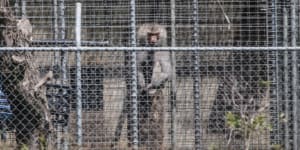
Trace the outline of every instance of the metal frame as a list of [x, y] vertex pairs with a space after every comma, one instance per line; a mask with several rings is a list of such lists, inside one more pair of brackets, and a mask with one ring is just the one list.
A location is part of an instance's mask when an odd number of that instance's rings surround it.
[[286, 51], [284, 50], [291, 51], [300, 51], [300, 47], [298, 46], [290, 47], [83, 47], [85, 46], [79, 47], [75, 47], [71, 46], [73, 47], [0, 47], [0, 51], [196, 51], [247, 51]]
[[[101, 47], [100, 44], [94, 47], [81, 46], [82, 41], [80, 37], [81, 23], [80, 21], [81, 17], [81, 3], [76, 3], [76, 42], [71, 42], [76, 44], [76, 46], [66, 47], [0, 47], [0, 51], [57, 51], [61, 52], [61, 60], [63, 78], [61, 83], [64, 84], [67, 80], [66, 72], [67, 52], [70, 51], [76, 51], [76, 66], [77, 70], [76, 74], [77, 88], [77, 143], [80, 148], [82, 144], [82, 120], [81, 109], [82, 105], [81, 98], [81, 57], [80, 53], [84, 51], [128, 51], [131, 57], [130, 62], [131, 89], [130, 94], [131, 118], [127, 118], [133, 123], [133, 128], [132, 132], [133, 138], [133, 149], [138, 149], [138, 123], [137, 118], [138, 114], [137, 97], [137, 80], [136, 57], [136, 51], [172, 51], [172, 61], [175, 65], [175, 51], [189, 51], [193, 52], [194, 58], [194, 72], [193, 76], [194, 82], [194, 112], [195, 134], [195, 149], [201, 149], [201, 127], [200, 106], [201, 102], [200, 97], [200, 85], [199, 60], [199, 51], [275, 51], [276, 58], [272, 65], [276, 65], [275, 70], [277, 74], [272, 77], [277, 81], [280, 75], [278, 57], [280, 51], [284, 52], [283, 64], [284, 68], [284, 81], [283, 85], [284, 90], [283, 94], [285, 99], [285, 113], [289, 113], [293, 121], [293, 129], [289, 128], [287, 123], [285, 123], [284, 130], [285, 149], [290, 149], [290, 145], [294, 149], [299, 148], [298, 127], [298, 108], [299, 104], [298, 95], [298, 52], [300, 49], [296, 42], [297, 35], [296, 20], [296, 7], [297, 5], [295, 0], [290, 0], [291, 13], [291, 17], [290, 21], [291, 25], [291, 46], [289, 46], [288, 39], [288, 13], [285, 7], [283, 11], [284, 17], [283, 21], [284, 27], [283, 38], [284, 40], [283, 47], [278, 47], [278, 17], [277, 13], [278, 9], [277, 4], [279, 0], [271, 0], [271, 24], [272, 36], [274, 36], [272, 43], [272, 47], [201, 47], [198, 45], [199, 31], [199, 4], [198, 0], [193, 0], [193, 47], [176, 47], [176, 39], [175, 28], [176, 24], [175, 11], [175, 1], [171, 1], [171, 13], [172, 47], [136, 47], [136, 31], [135, 0], [130, 0], [130, 28], [131, 30], [130, 35], [131, 47]], [[61, 40], [65, 40], [64, 0], [53, 0], [54, 10], [54, 39], [55, 41], [59, 40], [59, 32], [61, 35]], [[176, 149], [176, 94], [174, 94], [176, 90], [176, 75], [172, 79], [172, 91], [173, 93], [171, 98], [172, 110], [171, 119], [172, 117], [171, 137], [172, 149]], [[291, 86], [293, 103], [292, 110], [287, 110], [290, 104], [288, 104], [288, 87]], [[276, 85], [276, 110], [279, 114], [279, 93], [278, 85]], [[26, 0], [21, 0], [22, 8], [21, 6], [22, 16], [26, 16]], [[288, 64], [290, 61], [292, 65], [291, 73], [292, 79], [291, 84], [289, 83]], [[68, 149], [68, 142], [64, 140], [64, 149]], [[288, 60], [288, 51], [292, 51], [291, 57], [291, 61]], [[274, 122], [279, 123], [278, 116], [271, 116], [275, 118]], [[288, 143], [290, 135], [293, 139], [292, 144]], [[61, 26], [58, 25], [59, 21], [60, 19]], [[292, 129], [293, 133], [288, 132]], [[278, 141], [277, 136], [274, 140]], [[58, 10], [57, 6], [59, 6], [59, 15]], [[175, 66], [173, 70], [175, 73]], [[68, 130], [66, 127], [64, 131]], [[276, 132], [275, 134], [280, 134]]]

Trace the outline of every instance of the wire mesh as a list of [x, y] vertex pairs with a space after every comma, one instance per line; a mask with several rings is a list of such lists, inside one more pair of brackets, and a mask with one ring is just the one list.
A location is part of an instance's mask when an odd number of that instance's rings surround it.
[[[3, 47], [22, 47], [25, 42], [30, 42], [29, 48], [51, 48], [46, 50], [26, 51], [0, 51], [0, 78], [1, 84], [0, 105], [0, 149], [14, 149], [31, 148], [37, 145], [41, 149], [50, 145], [59, 150], [76, 149], [228, 149], [297, 149], [299, 141], [298, 95], [299, 91], [299, 57], [298, 50], [275, 49], [278, 47], [296, 47], [299, 43], [299, 1], [267, 0], [201, 0], [171, 1], [159, 0], [139, 0], [135, 1], [125, 0], [93, 0], [77, 1], [82, 3], [81, 24], [81, 41], [76, 43], [75, 29], [76, 11], [75, 1], [69, 0], [42, 0], [36, 1], [16, 0], [8, 5], [6, 0], [0, 2], [0, 19], [2, 35], [0, 39]], [[141, 87], [139, 73], [143, 74], [146, 84], [152, 83], [154, 71], [163, 70], [163, 66], [155, 67], [154, 55], [162, 50], [132, 51], [130, 47], [151, 46], [143, 43], [142, 39], [135, 35], [140, 26], [149, 23], [161, 24], [167, 31], [167, 36], [159, 39], [166, 39], [166, 44], [162, 45], [166, 51], [175, 53], [173, 71], [175, 78], [169, 77], [163, 85], [151, 91]], [[5, 31], [16, 26], [6, 23], [5, 9], [11, 11], [16, 19], [28, 18], [32, 26], [31, 40], [24, 40], [18, 45], [19, 39], [14, 39], [11, 46], [5, 36]], [[58, 47], [75, 47], [78, 46], [100, 48], [107, 47], [118, 50], [89, 50], [78, 51], [57, 50]], [[181, 47], [208, 47], [203, 50], [175, 50]], [[51, 134], [52, 144], [45, 144]], [[217, 50], [207, 50], [211, 47], [221, 48]], [[141, 63], [140, 54], [146, 54]], [[172, 61], [162, 57], [162, 61]], [[78, 104], [82, 111], [78, 112]], [[77, 134], [79, 129], [83, 134]], [[12, 30], [13, 33], [20, 30]], [[78, 103], [80, 98], [82, 105]]]

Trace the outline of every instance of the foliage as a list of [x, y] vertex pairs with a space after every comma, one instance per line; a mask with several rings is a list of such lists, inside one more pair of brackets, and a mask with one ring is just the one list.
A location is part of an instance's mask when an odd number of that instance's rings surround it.
[[217, 146], [215, 145], [210, 145], [208, 149], [209, 150], [219, 150]]
[[40, 135], [38, 139], [39, 149], [42, 150], [46, 150], [47, 142], [45, 135]]
[[273, 145], [271, 146], [271, 150], [284, 150], [283, 146], [278, 144]]
[[[225, 118], [226, 116], [226, 124], [230, 130], [230, 132], [229, 139], [227, 143], [227, 147], [230, 147], [231, 142], [233, 135], [233, 134], [237, 134], [241, 136], [241, 137], [245, 143], [245, 148], [243, 149], [248, 150], [250, 147], [250, 143], [252, 138], [255, 133], [259, 133], [265, 131], [271, 131], [272, 129], [271, 125], [269, 124], [268, 119], [265, 112], [267, 109], [269, 105], [269, 89], [270, 85], [269, 81], [260, 81], [259, 84], [260, 87], [265, 89], [267, 90], [262, 90], [264, 91], [259, 94], [260, 99], [260, 103], [252, 97], [251, 95], [249, 99], [245, 99], [241, 92], [239, 91], [242, 91], [246, 88], [242, 86], [238, 86], [237, 81], [233, 79], [234, 80], [231, 80], [234, 86], [232, 88], [232, 93], [238, 97], [239, 98], [237, 98], [233, 100], [233, 104], [237, 111], [233, 112], [227, 112]], [[237, 103], [238, 100], [244, 101], [248, 102], [249, 105], [253, 105], [259, 107], [255, 109], [250, 111], [249, 110], [249, 106]]]
[[228, 125], [230, 129], [242, 132], [244, 135], [246, 137], [250, 135], [254, 132], [261, 131], [266, 131], [264, 130], [270, 131], [272, 128], [270, 124], [268, 123], [267, 118], [264, 114], [259, 114], [251, 117], [243, 116], [236, 114], [231, 113], [233, 112], [227, 112], [226, 115], [226, 120]]
[[226, 120], [229, 127], [230, 128], [235, 130], [246, 131], [246, 133], [251, 132], [265, 130], [271, 131], [271, 126], [267, 121], [267, 119], [265, 115], [263, 114], [259, 114], [252, 117], [247, 117], [238, 115], [231, 112], [227, 112], [226, 115]]
[[22, 150], [29, 150], [29, 148], [26, 144], [22, 144], [21, 149]]

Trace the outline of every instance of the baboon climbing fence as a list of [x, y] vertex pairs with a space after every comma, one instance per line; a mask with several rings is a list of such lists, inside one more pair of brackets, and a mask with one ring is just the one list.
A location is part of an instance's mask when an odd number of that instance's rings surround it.
[[[60, 150], [77, 149], [193, 149], [213, 150], [218, 149], [296, 149], [300, 148], [299, 125], [299, 55], [299, 0], [267, 0], [172, 0], [168, 1], [146, 0], [90, 0], [75, 4], [73, 0], [42, 0], [38, 1], [22, 0], [9, 1], [1, 0], [0, 15], [1, 32], [0, 67], [1, 90], [0, 95], [0, 118], [1, 136], [0, 149], [55, 149]], [[161, 68], [153, 70], [153, 63], [137, 64], [136, 55], [142, 52], [153, 53], [158, 51], [169, 51], [171, 56], [172, 75], [163, 86], [156, 88], [154, 92], [146, 91], [138, 86], [138, 68], [150, 75]], [[168, 47], [145, 47], [140, 45], [136, 33], [139, 26], [146, 23], [156, 23], [166, 27]], [[146, 80], [152, 80], [149, 76]]]

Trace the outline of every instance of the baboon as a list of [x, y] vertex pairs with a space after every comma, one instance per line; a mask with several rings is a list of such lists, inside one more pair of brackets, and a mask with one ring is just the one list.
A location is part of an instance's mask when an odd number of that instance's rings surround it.
[[[144, 90], [144, 91], [148, 91], [152, 89], [158, 88], [163, 85], [166, 81], [170, 79], [172, 69], [171, 65], [170, 52], [168, 51], [155, 51], [146, 52], [148, 51], [137, 52], [138, 78], [138, 86]], [[162, 47], [167, 46], [167, 33], [165, 28], [160, 25], [156, 24], [143, 24], [139, 29], [137, 33], [137, 37], [139, 46], [156, 47]]]
[[[164, 86], [164, 83], [170, 79], [172, 71], [170, 53], [169, 51], [142, 51], [137, 53], [137, 57], [138, 85], [138, 112], [139, 110], [138, 119], [139, 143], [149, 148], [160, 149], [162, 145], [163, 141], [163, 104], [164, 100], [162, 91]], [[139, 29], [137, 33], [137, 37], [139, 46], [154, 47], [162, 47], [167, 46], [167, 34], [166, 30], [163, 26], [156, 24], [143, 24]]]
[[[139, 144], [148, 148], [155, 149], [162, 149], [163, 137], [163, 99], [163, 91], [164, 85], [171, 77], [172, 71], [171, 60], [169, 51], [138, 51], [136, 61], [137, 59], [138, 97], [138, 136]], [[143, 47], [162, 47], [167, 46], [167, 34], [166, 29], [162, 26], [158, 24], [144, 24], [139, 27], [137, 34], [138, 46]], [[129, 92], [127, 92], [127, 96], [116, 129], [114, 142], [117, 143], [120, 137], [122, 128], [125, 118], [124, 113], [127, 113], [128, 122], [127, 126], [128, 130], [128, 140], [132, 142], [132, 124], [130, 121], [131, 116], [130, 111], [130, 102], [129, 104], [128, 99]], [[125, 53], [125, 66], [128, 66], [129, 55]], [[126, 80], [127, 90], [130, 88], [130, 84], [133, 84], [130, 81]]]

